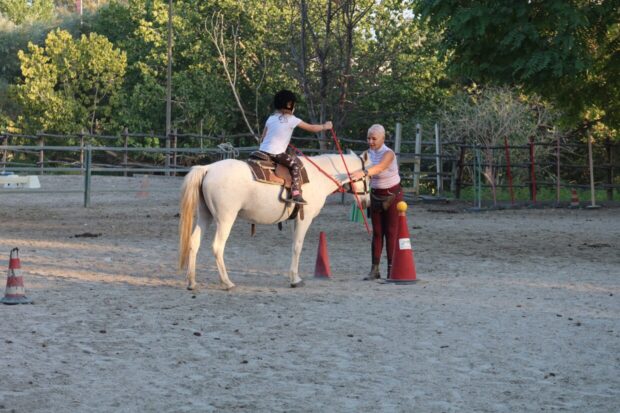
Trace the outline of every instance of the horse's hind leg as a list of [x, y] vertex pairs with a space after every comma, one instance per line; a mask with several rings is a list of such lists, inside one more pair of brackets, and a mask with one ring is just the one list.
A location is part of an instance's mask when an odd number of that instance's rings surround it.
[[226, 242], [230, 234], [235, 218], [236, 217], [220, 218], [218, 216], [217, 227], [212, 246], [221, 282], [227, 289], [231, 289], [235, 287], [235, 284], [231, 282], [228, 276], [224, 260], [224, 251]]
[[212, 221], [212, 217], [205, 205], [201, 203], [198, 207], [197, 222], [191, 236], [190, 243], [186, 280], [187, 278], [187, 289], [192, 290], [196, 288], [195, 274], [196, 268], [196, 259], [203, 235], [205, 234], [208, 227]]

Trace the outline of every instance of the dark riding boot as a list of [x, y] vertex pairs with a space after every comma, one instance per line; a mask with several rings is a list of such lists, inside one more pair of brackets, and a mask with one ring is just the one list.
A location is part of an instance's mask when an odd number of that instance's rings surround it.
[[307, 203], [303, 198], [300, 192], [299, 191], [295, 191], [290, 199], [286, 200], [289, 202], [302, 205], [306, 205]]
[[392, 263], [388, 263], [387, 268], [387, 279], [390, 279], [391, 278], [392, 268]]
[[368, 275], [363, 278], [363, 280], [373, 280], [380, 279], [380, 275], [379, 264], [372, 264], [371, 270], [370, 271]]

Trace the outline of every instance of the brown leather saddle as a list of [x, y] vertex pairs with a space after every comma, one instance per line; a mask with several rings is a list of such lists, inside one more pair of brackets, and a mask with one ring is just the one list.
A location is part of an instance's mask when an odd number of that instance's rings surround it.
[[[256, 181], [269, 184], [280, 185], [289, 190], [291, 186], [291, 177], [289, 169], [286, 166], [278, 164], [266, 153], [261, 151], [254, 151], [249, 155], [247, 162]], [[300, 171], [301, 185], [305, 184], [309, 182], [307, 172], [304, 165], [301, 165]]]
[[[260, 151], [253, 151], [247, 159], [247, 163], [251, 170], [255, 180], [263, 183], [282, 186], [282, 190], [280, 194], [280, 199], [284, 202], [287, 197], [284, 193], [290, 191], [291, 183], [291, 179], [290, 170], [285, 166], [279, 164], [272, 160], [268, 153]], [[295, 219], [298, 214], [303, 221], [303, 207], [296, 204], [288, 219]], [[300, 172], [301, 185], [307, 184], [309, 180], [305, 166], [301, 163]], [[255, 228], [252, 224], [252, 236], [255, 232]], [[280, 222], [277, 227], [282, 228], [282, 224]]]

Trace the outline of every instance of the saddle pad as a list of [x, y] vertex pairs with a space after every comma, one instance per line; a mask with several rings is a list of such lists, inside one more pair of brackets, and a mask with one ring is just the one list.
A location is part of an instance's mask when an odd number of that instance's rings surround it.
[[265, 166], [263, 161], [252, 160], [248, 160], [247, 163], [251, 170], [255, 180], [259, 182], [270, 184], [279, 185], [285, 185], [285, 180], [275, 175], [274, 171], [275, 167], [273, 165]]
[[[286, 166], [279, 165], [272, 161], [266, 161], [262, 159], [248, 159], [247, 162], [255, 179], [260, 182], [276, 185], [281, 185], [290, 188], [290, 172]], [[304, 165], [301, 165], [300, 172], [301, 185], [309, 182], [308, 174]]]

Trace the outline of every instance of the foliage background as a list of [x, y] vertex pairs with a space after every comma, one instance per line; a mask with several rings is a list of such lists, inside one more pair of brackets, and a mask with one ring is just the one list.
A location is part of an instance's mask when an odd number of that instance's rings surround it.
[[[543, 125], [566, 140], [579, 140], [591, 132], [595, 138], [617, 139], [620, 92], [619, 16], [617, 1], [555, 0], [521, 2], [469, 0], [383, 0], [257, 0], [204, 2], [197, 0], [173, 1], [172, 126], [181, 133], [219, 134], [250, 133], [259, 136], [274, 92], [284, 87], [294, 90], [300, 97], [297, 114], [311, 123], [333, 120], [339, 135], [362, 139], [369, 124], [382, 122], [391, 133], [396, 122], [402, 122], [406, 135], [413, 136], [415, 123], [422, 123], [428, 129], [446, 113], [478, 113], [486, 107], [477, 96], [501, 86], [524, 105], [550, 113], [553, 124]], [[168, 2], [160, 0], [86, 0], [82, 17], [76, 11], [74, 2], [63, 0], [0, 0], [0, 130], [22, 133], [41, 131], [53, 133], [87, 131], [91, 133], [117, 134], [122, 130], [161, 133], [165, 132]], [[479, 107], [462, 111], [463, 95], [469, 96], [468, 104]], [[528, 136], [509, 137], [522, 141]]]

